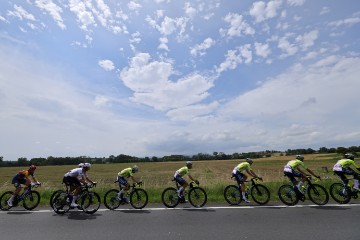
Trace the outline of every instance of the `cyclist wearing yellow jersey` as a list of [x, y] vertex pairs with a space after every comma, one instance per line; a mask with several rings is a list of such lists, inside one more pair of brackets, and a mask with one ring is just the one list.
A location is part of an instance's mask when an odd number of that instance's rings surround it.
[[353, 154], [345, 154], [345, 159], [338, 160], [336, 164], [334, 165], [333, 170], [335, 174], [339, 176], [344, 183], [346, 185], [347, 185], [349, 181], [345, 175], [353, 175], [354, 177], [354, 186], [353, 188], [359, 191], [360, 191], [359, 186], [359, 180], [360, 178], [359, 173], [355, 172], [354, 170], [350, 168], [351, 166], [355, 167], [359, 172], [360, 170], [359, 166], [355, 163]]
[[239, 186], [241, 186], [242, 198], [246, 203], [250, 203], [250, 202], [246, 197], [246, 187], [244, 182], [246, 181], [247, 177], [248, 176], [244, 174], [243, 171], [245, 171], [250, 175], [253, 177], [255, 177], [261, 179], [261, 178], [257, 176], [255, 172], [252, 170], [251, 165], [253, 164], [253, 160], [249, 158], [247, 158], [246, 161], [239, 164], [234, 168], [232, 173], [232, 177], [236, 177], [235, 178]]
[[189, 175], [188, 176], [192, 181], [196, 181], [189, 173], [189, 169], [192, 169], [192, 163], [191, 161], [187, 161], [185, 166], [177, 170], [174, 175], [174, 178], [177, 183], [181, 185], [181, 186], [178, 190], [178, 194], [179, 198], [183, 201], [185, 201], [184, 191], [187, 186], [189, 185], [187, 181], [183, 178], [185, 175]]
[[[28, 170], [24, 170], [20, 171], [13, 177], [12, 182], [14, 185], [16, 189], [13, 194], [10, 198], [7, 203], [10, 207], [13, 205], [13, 199], [14, 199], [16, 195], [18, 195], [23, 187], [22, 186], [22, 185], [26, 185], [25, 189], [26, 188], [27, 188], [31, 185], [36, 185], [32, 183], [35, 182], [39, 185], [40, 184], [37, 180], [34, 174], [36, 167], [35, 165], [31, 165]], [[32, 182], [29, 177], [30, 175], [33, 181], [34, 182]]]
[[[317, 178], [321, 178], [317, 174], [316, 176], [314, 172], [305, 166], [304, 161], [303, 163], [304, 157], [301, 155], [296, 155], [296, 160], [292, 160], [287, 163], [284, 168], [284, 175], [288, 177], [295, 187], [296, 185], [298, 190], [299, 190], [306, 179], [308, 175], [299, 167], [303, 167], [309, 173]], [[295, 178], [296, 177], [300, 178], [300, 179], [299, 183]]]
[[[118, 194], [118, 197], [119, 201], [123, 201], [127, 203], [129, 202], [127, 198], [125, 197], [123, 198], [123, 192], [129, 190], [130, 186], [126, 178], [131, 178], [133, 182], [138, 182], [133, 176], [134, 173], [138, 172], [138, 167], [139, 166], [135, 165], [132, 167], [126, 168], [119, 172], [118, 175], [117, 180], [119, 183], [120, 189], [121, 189]], [[124, 187], [123, 189], [121, 186], [122, 184]]]

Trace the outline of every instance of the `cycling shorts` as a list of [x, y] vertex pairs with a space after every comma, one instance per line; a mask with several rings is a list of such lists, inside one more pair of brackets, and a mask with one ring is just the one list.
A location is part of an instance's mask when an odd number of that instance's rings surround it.
[[178, 184], [180, 184], [182, 186], [186, 183], [185, 179], [184, 179], [179, 175], [175, 175], [174, 178]]
[[117, 179], [117, 180], [119, 183], [119, 185], [127, 185], [128, 183], [128, 181], [123, 177], [118, 176]]
[[72, 186], [76, 187], [81, 186], [81, 183], [77, 177], [72, 177], [68, 176], [63, 178], [63, 183], [68, 186]]
[[17, 174], [14, 178], [13, 176], [12, 183], [13, 185], [14, 183], [15, 188], [20, 188], [21, 186], [22, 183], [23, 185], [26, 184], [27, 180], [28, 179], [24, 178], [19, 179]]
[[353, 175], [354, 177], [354, 179], [359, 179], [359, 174], [354, 171], [350, 168], [342, 168], [342, 170], [340, 171], [334, 171], [334, 173], [340, 177], [343, 181], [347, 180], [346, 176], [344, 175]]
[[245, 174], [241, 173], [240, 171], [236, 171], [236, 173], [233, 173], [232, 176], [235, 177], [236, 180], [238, 184], [240, 184], [244, 183], [244, 180]]
[[288, 177], [289, 178], [291, 182], [295, 184], [296, 180], [295, 177], [302, 177], [303, 175], [302, 173], [294, 170], [293, 170], [289, 172], [288, 171], [284, 171], [284, 175]]

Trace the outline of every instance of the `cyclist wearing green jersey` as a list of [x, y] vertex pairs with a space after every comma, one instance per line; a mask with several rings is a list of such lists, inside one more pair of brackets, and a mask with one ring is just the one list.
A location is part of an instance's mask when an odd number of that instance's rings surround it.
[[[316, 176], [314, 172], [305, 166], [304, 161], [303, 163], [304, 157], [301, 155], [296, 155], [296, 160], [292, 160], [287, 163], [284, 168], [284, 175], [288, 177], [295, 187], [296, 185], [298, 190], [299, 190], [303, 183], [306, 179], [308, 175], [299, 167], [302, 167], [308, 171], [309, 173], [317, 178], [321, 178], [317, 174]], [[300, 180], [297, 184], [297, 180], [294, 178], [296, 177], [300, 178]]]
[[[129, 202], [127, 198], [123, 198], [123, 192], [129, 190], [130, 186], [126, 178], [131, 178], [133, 182], [138, 182], [133, 176], [134, 173], [138, 172], [138, 167], [139, 166], [135, 165], [132, 167], [126, 168], [119, 172], [118, 174], [117, 181], [119, 182], [119, 186], [121, 190], [119, 191], [118, 196], [119, 201], [123, 201], [127, 203]], [[125, 186], [122, 189], [121, 185]]]
[[232, 173], [232, 177], [236, 177], [235, 178], [239, 186], [241, 186], [242, 198], [246, 203], [250, 203], [250, 202], [246, 197], [246, 187], [244, 182], [246, 181], [247, 177], [248, 176], [241, 172], [245, 170], [250, 176], [258, 178], [261, 179], [263, 178], [258, 177], [254, 171], [252, 170], [251, 165], [253, 164], [253, 160], [249, 158], [247, 158], [246, 161], [239, 164], [234, 168]]
[[181, 200], [182, 198], [182, 201], [185, 201], [184, 197], [185, 197], [183, 193], [184, 193], [185, 188], [189, 185], [187, 181], [183, 178], [185, 175], [189, 175], [188, 176], [192, 181], [196, 181], [189, 173], [189, 169], [192, 169], [192, 163], [191, 161], [187, 161], [186, 164], [186, 166], [181, 168], [175, 172], [174, 177], [174, 178], [179, 185], [181, 185], [181, 186], [178, 190], [178, 195]]
[[354, 177], [354, 184], [353, 188], [359, 191], [360, 191], [359, 186], [359, 180], [360, 178], [359, 173], [355, 172], [354, 170], [350, 168], [351, 166], [355, 167], [359, 172], [360, 170], [359, 166], [355, 163], [353, 154], [345, 154], [345, 159], [338, 160], [336, 164], [334, 165], [333, 170], [335, 174], [339, 176], [344, 183], [346, 185], [347, 185], [349, 181], [345, 175], [353, 175]]

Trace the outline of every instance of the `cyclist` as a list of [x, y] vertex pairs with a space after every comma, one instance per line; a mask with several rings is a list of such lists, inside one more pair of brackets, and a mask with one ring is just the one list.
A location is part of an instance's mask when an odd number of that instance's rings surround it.
[[187, 181], [183, 178], [187, 173], [188, 175], [188, 176], [192, 181], [196, 181], [189, 173], [189, 169], [192, 169], [192, 163], [191, 161], [187, 161], [185, 166], [177, 170], [174, 175], [174, 178], [179, 185], [181, 185], [177, 192], [179, 197], [181, 200], [181, 202], [186, 202], [185, 198], [184, 193], [185, 188], [189, 185]]
[[243, 173], [244, 169], [246, 172], [246, 173], [252, 176], [257, 178], [261, 179], [263, 178], [258, 177], [256, 173], [252, 170], [251, 165], [253, 164], [253, 160], [249, 158], [246, 158], [246, 161], [239, 164], [234, 168], [232, 173], [232, 177], [236, 177], [235, 178], [240, 188], [241, 186], [242, 198], [246, 203], [250, 203], [250, 202], [246, 197], [246, 187], [244, 182], [246, 181], [247, 177], [247, 175]]
[[[301, 155], [297, 155], [295, 160], [292, 160], [287, 163], [284, 167], [284, 175], [288, 177], [294, 186], [296, 186], [295, 190], [300, 190], [301, 187], [303, 183], [306, 179], [308, 175], [299, 167], [303, 167], [308, 172], [312, 175], [317, 178], [320, 178], [320, 176], [316, 175], [313, 171], [306, 167], [303, 161], [304, 161], [304, 157]], [[300, 178], [299, 182], [294, 178], [296, 177]]]
[[359, 191], [360, 191], [359, 186], [359, 180], [360, 178], [359, 173], [356, 172], [352, 169], [349, 167], [354, 166], [359, 172], [360, 170], [359, 166], [355, 163], [354, 159], [354, 155], [349, 153], [344, 155], [345, 158], [337, 161], [333, 168], [334, 173], [339, 176], [346, 186], [348, 185], [349, 179], [344, 175], [353, 175], [354, 177], [354, 184], [353, 188]]
[[[133, 174], [138, 172], [138, 170], [139, 170], [137, 165], [135, 165], [132, 167], [126, 168], [119, 172], [117, 177], [117, 181], [119, 182], [120, 189], [121, 189], [118, 194], [118, 199], [119, 201], [123, 201], [127, 203], [129, 203], [129, 200], [126, 198], [128, 197], [123, 197], [123, 194], [124, 192], [129, 190], [130, 189], [130, 185], [126, 179], [127, 178], [131, 178], [133, 182], [139, 182], [133, 176]], [[125, 186], [122, 189], [121, 185]]]
[[[12, 182], [14, 185], [16, 189], [13, 194], [8, 201], [7, 203], [11, 208], [13, 205], [13, 200], [20, 192], [23, 187], [20, 185], [26, 185], [25, 189], [26, 188], [28, 188], [31, 184], [31, 186], [35, 185], [35, 182], [38, 185], [40, 185], [34, 174], [36, 167], [35, 165], [31, 165], [28, 170], [24, 170], [20, 171], [13, 177]], [[29, 177], [30, 175], [32, 179], [32, 182]]]
[[73, 169], [64, 175], [63, 181], [65, 185], [70, 186], [70, 192], [74, 192], [74, 195], [72, 200], [71, 207], [79, 207], [76, 203], [77, 198], [81, 190], [81, 184], [88, 184], [88, 186], [90, 186], [95, 183], [89, 178], [87, 173], [90, 169], [91, 165], [90, 163], [84, 163], [81, 167]]

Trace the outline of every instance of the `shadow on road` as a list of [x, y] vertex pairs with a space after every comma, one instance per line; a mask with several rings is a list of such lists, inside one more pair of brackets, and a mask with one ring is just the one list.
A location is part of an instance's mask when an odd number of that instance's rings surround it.
[[32, 214], [32, 212], [26, 211], [8, 211], [7, 214], [12, 215], [25, 215]]
[[91, 220], [95, 219], [99, 216], [100, 216], [102, 215], [98, 213], [92, 214], [88, 214], [81, 212], [69, 212], [71, 213], [67, 214], [69, 216], [67, 216], [69, 220]]
[[330, 206], [313, 206], [309, 208], [312, 208], [324, 210], [346, 210], [351, 209], [346, 207]]
[[117, 210], [124, 213], [135, 213], [142, 214], [147, 213], [147, 214], [152, 212], [148, 210], [144, 210], [138, 209], [140, 210], [133, 209], [135, 210]]
[[215, 209], [205, 208], [204, 209], [200, 208], [188, 208], [190, 209], [185, 208], [181, 210], [188, 211], [192, 212], [190, 211], [197, 212], [213, 212], [217, 211]]

